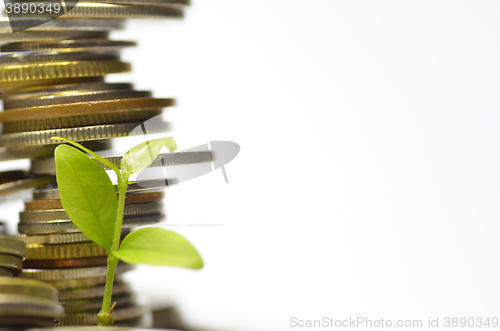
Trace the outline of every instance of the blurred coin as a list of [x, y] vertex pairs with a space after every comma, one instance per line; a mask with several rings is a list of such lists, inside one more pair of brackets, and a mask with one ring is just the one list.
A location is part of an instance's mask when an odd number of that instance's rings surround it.
[[28, 316], [1, 316], [1, 325], [6, 326], [17, 327], [13, 328], [6, 329], [2, 328], [2, 331], [22, 331], [26, 329], [26, 327], [47, 327], [54, 326], [55, 322], [54, 318], [43, 318]]
[[138, 91], [127, 89], [121, 89], [117, 90], [86, 91], [72, 94], [71, 93], [44, 95], [46, 96], [38, 96], [21, 100], [11, 101], [4, 104], [4, 110], [9, 111], [13, 108], [26, 108], [47, 106], [54, 105], [80, 103], [95, 101], [101, 101], [121, 99], [144, 98], [151, 98], [152, 93], [148, 91]]
[[[88, 278], [105, 277], [107, 274], [107, 266], [98, 266], [96, 267], [79, 268], [59, 269], [24, 269], [22, 273], [18, 277], [40, 280], [45, 281], [55, 281], [73, 279], [81, 279]], [[133, 265], [123, 263], [119, 263], [116, 269], [116, 274], [119, 274], [135, 269], [135, 266]]]
[[[88, 61], [111, 60], [117, 60], [118, 56], [116, 52], [88, 52], [66, 53], [61, 53], [54, 51], [33, 51], [31, 52], [22, 52], [0, 53], [0, 68], [9, 67], [9, 65], [25, 65], [44, 66], [57, 64], [61, 62], [64, 63], [70, 61]], [[55, 78], [54, 76], [49, 78]]]
[[[59, 291], [63, 291], [75, 289], [80, 289], [92, 287], [100, 285], [103, 285], [99, 287], [103, 287], [106, 282], [106, 276], [95, 277], [78, 279], [66, 279], [54, 281], [45, 281], [49, 284], [53, 286], [59, 290]], [[114, 282], [121, 282], [122, 278], [121, 275], [115, 275]]]
[[[80, 232], [78, 228], [70, 221], [52, 221], [48, 222], [20, 222], [18, 225], [18, 232], [29, 235], [34, 234], [48, 234], [70, 232]], [[123, 217], [123, 227], [124, 229], [159, 223], [164, 217], [164, 215], [159, 213], [149, 215], [129, 217]]]
[[[0, 17], [0, 33], [12, 33], [11, 22], [15, 22], [16, 26], [22, 30], [29, 29], [29, 31], [76, 31], [80, 30], [85, 31], [110, 31], [122, 29], [124, 28], [124, 21], [119, 19], [92, 19], [88, 18], [72, 19], [54, 19], [47, 17], [21, 17], [17, 18], [13, 16], [9, 15], [9, 17]], [[28, 31], [21, 31], [14, 34], [17, 34]]]
[[[33, 235], [29, 236], [23, 235], [19, 235], [18, 238], [26, 243], [28, 247], [35, 247], [39, 245], [50, 244], [66, 244], [86, 242], [91, 242], [91, 240], [81, 232], [75, 233], [64, 233], [41, 235]], [[129, 229], [123, 229], [121, 236], [122, 238], [126, 236], [130, 231]]]
[[13, 277], [14, 275], [12, 271], [8, 269], [2, 268], [0, 268], [0, 278], [3, 277]]
[[0, 294], [0, 316], [23, 316], [49, 318], [60, 318], [64, 313], [64, 309], [57, 301], [24, 295]]
[[28, 279], [16, 278], [8, 278], [0, 277], [0, 294], [9, 294], [22, 295], [46, 299], [51, 300], [57, 302], [59, 299], [59, 294], [56, 288], [50, 285], [40, 281]]
[[[65, 301], [60, 301], [63, 306], [66, 314], [72, 314], [86, 312], [94, 310], [100, 311], [99, 310], [102, 306], [103, 298], [94, 298], [90, 299], [73, 300]], [[113, 293], [112, 301], [117, 303], [115, 309], [126, 306], [129, 306], [135, 303], [136, 297], [132, 294], [126, 294], [116, 295]]]
[[0, 254], [6, 254], [16, 256], [22, 259], [26, 258], [27, 251], [26, 247], [26, 243], [14, 236], [0, 235]]
[[127, 41], [121, 41], [105, 39], [76, 39], [74, 40], [48, 41], [17, 43], [7, 44], [0, 47], [0, 51], [5, 52], [21, 52], [44, 51], [71, 52], [94, 51], [118, 51], [125, 47], [137, 46], [135, 42]]
[[[74, 300], [78, 300], [96, 298], [100, 298], [102, 305], [102, 299], [105, 290], [104, 286], [100, 285], [101, 286], [97, 286], [85, 288], [79, 288], [62, 291], [59, 291], [59, 301]], [[113, 288], [112, 292], [113, 296], [123, 294], [128, 294], [132, 293], [131, 286], [127, 283], [121, 283], [115, 281], [113, 284]]]
[[0, 196], [8, 195], [22, 190], [29, 189], [46, 185], [51, 184], [56, 182], [55, 176], [39, 176], [35, 177], [31, 176], [27, 172], [23, 171], [9, 171], [0, 173]]
[[[58, 129], [7, 134], [0, 135], [0, 146], [12, 148], [59, 144], [63, 141], [53, 140], [49, 138], [57, 136], [78, 142], [84, 141], [101, 140], [120, 137], [125, 137], [131, 135], [140, 135], [143, 133], [133, 129], [141, 125], [141, 123], [130, 123], [90, 126], [62, 129]], [[168, 123], [160, 122], [162, 123], [156, 123], [152, 126], [148, 127], [148, 133], [163, 132], [168, 127]]]
[[22, 271], [23, 267], [23, 259], [16, 256], [6, 255], [4, 255], [0, 254], [0, 267], [3, 268], [7, 269], [11, 271], [15, 274], [16, 274]]
[[[96, 312], [89, 312], [87, 313], [69, 314], [60, 319], [60, 323], [62, 326], [69, 325], [92, 325], [97, 324], [97, 316]], [[139, 318], [145, 314], [145, 310], [143, 306], [132, 306], [124, 308], [118, 308], [113, 311], [113, 317], [115, 322], [118, 322], [127, 320], [131, 320]]]
[[100, 257], [81, 258], [54, 260], [55, 259], [39, 260], [28, 260], [24, 261], [24, 268], [31, 269], [50, 269], [73, 268], [80, 268], [102, 266], [107, 266], [107, 256], [98, 256]]
[[[70, 18], [105, 18], [109, 19], [126, 18], [183, 18], [183, 9], [171, 6], [169, 7], [152, 7], [109, 4], [105, 4], [93, 2], [80, 3], [74, 3], [69, 1], [65, 1], [65, 6], [73, 8], [61, 16], [60, 13], [43, 12], [45, 17], [59, 17], [63, 19]], [[9, 17], [24, 17], [28, 18], [36, 16], [38, 14], [26, 13], [15, 13], [13, 10], [9, 15]], [[48, 7], [48, 2], [37, 1], [46, 7]]]

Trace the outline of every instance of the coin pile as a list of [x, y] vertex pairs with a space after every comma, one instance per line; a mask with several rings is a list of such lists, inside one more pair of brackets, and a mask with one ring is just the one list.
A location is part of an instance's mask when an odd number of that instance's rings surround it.
[[56, 288], [43, 282], [33, 280], [17, 278], [12, 278], [23, 270], [23, 261], [27, 254], [26, 244], [21, 240], [12, 236], [0, 235], [0, 325], [5, 326], [47, 326], [54, 325], [54, 320], [62, 317], [64, 311], [62, 306], [58, 301], [58, 292]]
[[[106, 249], [92, 242], [76, 228], [62, 208], [57, 187], [51, 186], [35, 190], [32, 201], [25, 202], [25, 211], [20, 213], [19, 232], [25, 234], [21, 239], [25, 241], [27, 246], [27, 257], [21, 277], [47, 281], [61, 291], [59, 298], [65, 309], [65, 315], [60, 321], [60, 325], [91, 325], [97, 323], [97, 313], [102, 304], [106, 272]], [[131, 227], [156, 223], [163, 218], [163, 192], [154, 191], [146, 192], [136, 184], [131, 184], [126, 196], [123, 229], [123, 236], [129, 232]], [[136, 304], [136, 298], [129, 285], [121, 280], [121, 273], [134, 269], [132, 265], [118, 264], [116, 273], [117, 277], [113, 291], [113, 301], [117, 303], [113, 314], [117, 325], [136, 326], [144, 326], [144, 308]]]
[[[0, 48], [0, 88], [3, 107], [0, 118], [3, 128], [0, 138], [0, 161], [28, 158], [31, 162], [31, 173], [17, 172], [0, 175], [0, 195], [27, 188], [37, 188], [21, 213], [18, 229], [27, 247], [27, 257], [19, 281], [43, 281], [59, 289], [59, 299], [65, 310], [65, 315], [58, 319], [61, 325], [91, 325], [97, 323], [97, 313], [101, 307], [107, 270], [105, 249], [92, 242], [76, 228], [63, 209], [55, 179], [54, 149], [61, 141], [50, 140], [54, 135], [77, 141], [94, 151], [103, 151], [112, 147], [108, 139], [136, 135], [164, 132], [169, 126], [160, 119], [163, 108], [173, 106], [174, 99], [153, 98], [150, 91], [136, 91], [131, 83], [106, 83], [104, 77], [108, 74], [131, 71], [130, 64], [120, 61], [119, 51], [125, 47], [135, 46], [135, 42], [110, 40], [109, 32], [123, 28], [123, 18], [181, 18], [186, 0], [81, 0], [77, 3], [66, 1], [41, 0], [37, 2], [48, 8], [63, 6], [64, 15], [54, 20], [60, 13], [44, 12], [43, 16], [22, 12], [19, 18], [6, 6], [10, 20], [0, 18], [0, 41], [5, 43]], [[162, 193], [157, 190], [165, 188], [165, 179], [130, 183], [127, 193], [122, 236], [126, 235], [133, 227], [161, 222], [163, 216]], [[138, 304], [129, 284], [123, 281], [122, 274], [134, 268], [130, 264], [120, 263], [117, 268], [112, 300], [117, 305], [113, 312], [115, 325], [144, 326], [145, 308]], [[151, 168], [211, 161], [209, 152], [162, 154], [154, 161]], [[119, 165], [121, 156], [107, 156], [110, 162]], [[5, 268], [0, 264], [10, 276], [11, 268]], [[11, 33], [14, 27], [21, 32]]]

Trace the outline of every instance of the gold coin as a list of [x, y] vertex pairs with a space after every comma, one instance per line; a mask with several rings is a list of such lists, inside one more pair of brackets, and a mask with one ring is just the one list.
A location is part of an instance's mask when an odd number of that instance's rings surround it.
[[42, 260], [73, 259], [90, 257], [105, 256], [107, 255], [106, 249], [93, 242], [88, 243], [63, 244], [57, 245], [47, 245], [29, 244], [27, 247], [27, 260]]
[[121, 123], [138, 122], [146, 121], [158, 115], [162, 114], [162, 110], [148, 110], [124, 112], [104, 114], [94, 114], [68, 117], [37, 120], [13, 122], [3, 124], [3, 134], [34, 131], [59, 129], [90, 126]]
[[[63, 19], [68, 18], [106, 18], [110, 19], [117, 18], [184, 18], [183, 10], [179, 7], [172, 6], [164, 7], [151, 7], [130, 5], [108, 4], [104, 4], [96, 2], [78, 3], [76, 4], [65, 0], [65, 6], [71, 8], [65, 14], [44, 12], [44, 17], [59, 17]], [[9, 15], [9, 17], [36, 17], [37, 13], [15, 13], [13, 10]], [[36, 2], [48, 5], [48, 2]]]
[[33, 80], [29, 80], [13, 82], [0, 82], [0, 90], [3, 92], [19, 89], [29, 88], [42, 86], [44, 87], [52, 85], [63, 84], [75, 84], [91, 82], [96, 82], [103, 81], [103, 76], [99, 76], [97, 77], [88, 77], [66, 78], [53, 79]]
[[25, 81], [26, 80], [37, 80], [86, 77], [101, 76], [112, 73], [129, 72], [131, 68], [130, 64], [114, 60], [90, 61], [66, 61], [62, 60], [58, 62], [40, 62], [0, 65], [0, 83]]
[[7, 255], [1, 255], [0, 253], [0, 266], [1, 268], [5, 268], [10, 270], [15, 274], [21, 272], [23, 268], [23, 259], [15, 256]]
[[0, 235], [0, 254], [4, 254], [13, 255], [23, 259], [26, 257], [26, 243], [16, 237], [4, 235]]
[[173, 106], [175, 103], [175, 99], [162, 99], [146, 97], [144, 98], [137, 98], [91, 101], [65, 104], [51, 105], [35, 107], [12, 109], [7, 110], [0, 113], [0, 122], [5, 123], [14, 122], [39, 120], [95, 114], [104, 114], [161, 109], [165, 107]]
[[135, 42], [104, 39], [82, 39], [66, 40], [68, 39], [60, 41], [45, 41], [35, 42], [13, 43], [4, 45], [0, 47], [0, 51], [4, 52], [39, 51], [47, 50], [61, 52], [71, 52], [94, 51], [112, 51], [119, 50], [122, 48], [136, 46]]
[[0, 277], [0, 294], [8, 294], [23, 295], [41, 298], [51, 300], [57, 302], [59, 297], [59, 294], [56, 288], [44, 282], [29, 279]]

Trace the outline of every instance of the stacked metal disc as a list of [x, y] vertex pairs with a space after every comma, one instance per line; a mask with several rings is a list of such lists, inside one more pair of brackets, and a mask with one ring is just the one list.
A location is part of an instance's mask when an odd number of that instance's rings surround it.
[[64, 310], [62, 306], [59, 302], [58, 292], [56, 288], [46, 283], [35, 280], [16, 278], [12, 276], [19, 274], [23, 268], [23, 261], [26, 256], [26, 244], [22, 241], [12, 236], [0, 235], [0, 326], [19, 326], [23, 327], [34, 326], [49, 326], [54, 325], [54, 320], [62, 318]]
[[[27, 244], [27, 257], [21, 277], [46, 281], [60, 290], [59, 298], [65, 309], [65, 315], [60, 321], [60, 325], [92, 325], [97, 323], [97, 314], [102, 304], [106, 272], [106, 249], [92, 242], [76, 228], [64, 211], [60, 202], [57, 187], [49, 186], [35, 190], [32, 201], [25, 202], [25, 211], [20, 213], [19, 232], [26, 234], [22, 238]], [[162, 209], [163, 192], [146, 192], [134, 193], [134, 188], [139, 188], [133, 183], [126, 199], [123, 236], [127, 234], [133, 226], [145, 225], [158, 222], [163, 218]], [[113, 314], [117, 325], [144, 326], [144, 308], [136, 303], [136, 298], [129, 285], [121, 279], [121, 274], [134, 268], [133, 266], [120, 263], [117, 268], [112, 300], [117, 303]]]
[[[31, 172], [8, 173], [3, 192], [0, 174], [0, 194], [9, 194], [12, 186], [16, 189], [37, 187], [31, 200], [26, 202], [18, 227], [22, 239], [27, 245], [27, 257], [20, 277], [49, 283], [59, 290], [59, 298], [65, 310], [65, 315], [59, 319], [61, 325], [92, 325], [97, 323], [97, 314], [102, 303], [106, 271], [106, 250], [92, 242], [76, 228], [63, 209], [54, 177], [55, 172], [54, 149], [61, 141], [50, 140], [54, 135], [80, 142], [96, 152], [111, 148], [109, 139], [132, 135], [161, 132], [169, 128], [161, 119], [162, 109], [173, 105], [175, 100], [154, 98], [150, 91], [136, 91], [131, 83], [106, 83], [104, 77], [108, 74], [131, 71], [130, 65], [121, 61], [119, 51], [125, 47], [135, 46], [135, 42], [109, 40], [109, 32], [123, 28], [123, 18], [179, 18], [183, 16], [182, 5], [189, 4], [184, 0], [81, 0], [77, 3], [43, 0], [36, 3], [54, 9], [57, 4], [66, 14], [44, 12], [44, 18], [22, 12], [14, 24], [20, 32], [12, 33], [14, 13], [8, 11], [10, 20], [0, 20], [0, 41], [5, 43], [0, 48], [0, 90], [4, 108], [0, 115], [3, 128], [0, 138], [0, 161], [28, 158], [32, 160]], [[157, 223], [163, 218], [162, 192], [157, 191], [165, 187], [165, 180], [131, 183], [127, 192], [123, 235], [127, 234], [133, 227]], [[120, 262], [117, 269], [112, 301], [117, 303], [113, 313], [115, 325], [144, 326], [144, 307], [137, 305], [135, 296], [121, 275], [134, 267]], [[150, 166], [159, 167], [211, 161], [208, 153], [179, 153], [166, 156], [161, 154]], [[121, 157], [106, 157], [119, 166]], [[28, 181], [30, 185], [20, 186], [21, 181]], [[0, 269], [10, 275], [11, 268]]]

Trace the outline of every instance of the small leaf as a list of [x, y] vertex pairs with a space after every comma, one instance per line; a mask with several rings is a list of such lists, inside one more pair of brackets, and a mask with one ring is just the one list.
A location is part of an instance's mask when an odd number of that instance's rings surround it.
[[105, 171], [94, 161], [85, 154], [72, 147], [65, 145], [60, 145], [55, 149], [56, 176], [59, 189], [61, 202], [66, 212], [74, 224], [88, 237], [96, 243], [110, 251], [112, 243], [118, 203], [117, 198], [116, 191], [111, 181]]
[[138, 145], [127, 151], [122, 159], [121, 164], [121, 169], [124, 173], [129, 175], [137, 173], [147, 167], [153, 162], [160, 152], [165, 145], [171, 152], [175, 152], [177, 146], [173, 138], [169, 137], [147, 141]]
[[132, 232], [125, 237], [118, 251], [113, 251], [114, 255], [125, 262], [133, 264], [141, 264], [171, 266], [199, 269], [203, 267], [203, 261], [196, 249], [182, 236], [172, 231], [159, 228], [153, 228], [149, 227], [139, 229]]

